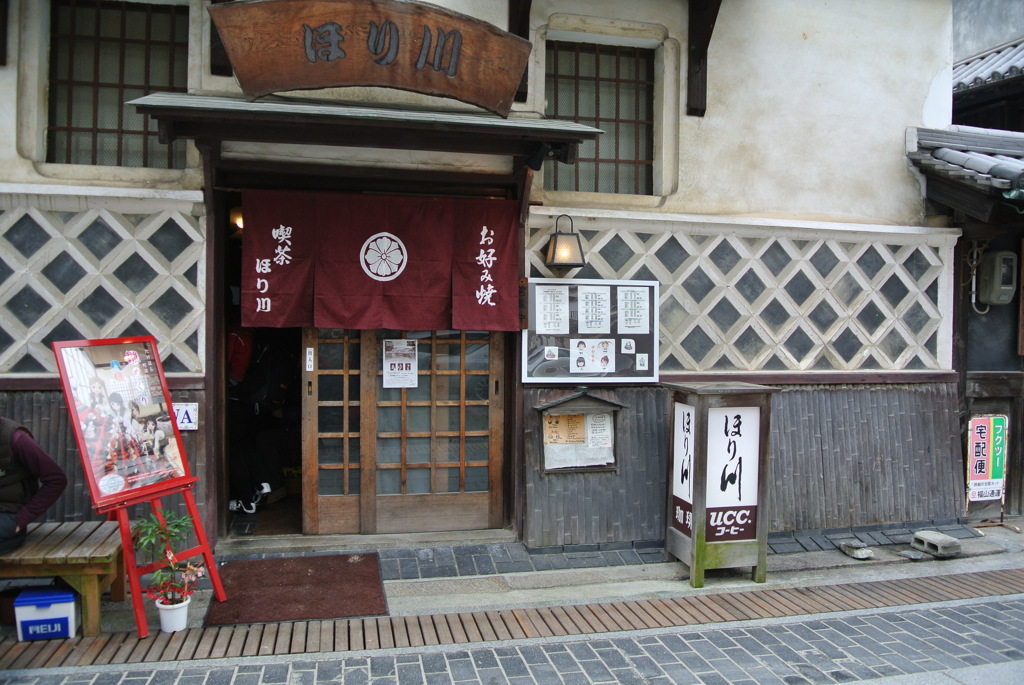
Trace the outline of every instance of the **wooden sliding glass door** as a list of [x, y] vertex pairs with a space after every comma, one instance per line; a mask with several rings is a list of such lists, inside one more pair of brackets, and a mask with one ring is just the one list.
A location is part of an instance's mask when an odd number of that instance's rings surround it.
[[[303, 431], [303, 529], [306, 534], [420, 532], [492, 528], [502, 526], [502, 473], [504, 370], [503, 334], [460, 331], [352, 331], [333, 329], [308, 329], [305, 333], [306, 360]], [[415, 387], [386, 387], [383, 354], [385, 340], [414, 341], [416, 364]]]

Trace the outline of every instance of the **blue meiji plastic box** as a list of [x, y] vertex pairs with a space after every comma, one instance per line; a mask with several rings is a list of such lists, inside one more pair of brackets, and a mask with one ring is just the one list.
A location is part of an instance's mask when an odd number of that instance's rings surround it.
[[25, 590], [19, 594], [14, 603], [18, 640], [24, 641], [31, 640], [72, 637], [77, 633], [76, 597], [72, 591], [59, 589], [45, 588]]

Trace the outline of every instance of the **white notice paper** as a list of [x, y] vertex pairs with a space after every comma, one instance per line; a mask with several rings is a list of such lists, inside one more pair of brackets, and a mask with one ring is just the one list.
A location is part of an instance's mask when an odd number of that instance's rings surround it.
[[569, 291], [568, 286], [552, 285], [545, 285], [536, 287], [536, 315], [535, 330], [538, 334], [557, 335], [564, 335], [569, 333]]
[[580, 285], [578, 289], [578, 330], [580, 334], [608, 334], [610, 330], [611, 309], [610, 290], [609, 286], [586, 286]]
[[395, 339], [393, 340], [384, 340], [383, 351], [383, 388], [417, 388], [418, 375], [417, 340]]
[[586, 414], [588, 447], [592, 449], [601, 448], [611, 448], [613, 432], [612, 429], [612, 414], [602, 413], [604, 414]]
[[617, 290], [618, 320], [617, 333], [621, 335], [645, 335], [650, 333], [649, 325], [650, 305], [648, 297], [649, 288], [643, 287], [620, 286]]

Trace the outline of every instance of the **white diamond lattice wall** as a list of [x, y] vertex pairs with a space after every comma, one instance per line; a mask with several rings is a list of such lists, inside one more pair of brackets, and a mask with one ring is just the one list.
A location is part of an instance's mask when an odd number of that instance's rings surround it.
[[205, 228], [202, 219], [202, 205], [199, 193], [175, 193], [178, 197], [131, 198], [46, 195], [0, 195], [0, 308], [4, 313], [0, 334], [0, 374], [56, 373], [50, 342], [56, 340], [89, 339], [151, 334], [159, 341], [161, 358], [168, 373], [202, 373], [204, 365]]
[[[611, 216], [574, 220], [584, 239], [588, 264], [572, 277], [653, 280], [661, 281], [661, 372], [728, 371], [926, 371], [951, 368], [952, 259], [955, 230], [867, 226], [862, 233], [848, 230], [716, 224], [685, 221], [623, 219]], [[532, 228], [526, 249], [532, 276], [553, 276], [543, 265], [543, 249], [551, 228]]]

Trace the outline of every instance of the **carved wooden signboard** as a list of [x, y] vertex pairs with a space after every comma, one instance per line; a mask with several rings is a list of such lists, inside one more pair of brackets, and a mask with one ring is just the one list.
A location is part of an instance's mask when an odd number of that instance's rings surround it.
[[249, 100], [274, 92], [347, 86], [381, 86], [458, 99], [507, 117], [527, 63], [531, 43], [482, 21], [435, 6], [392, 0], [254, 0], [246, 2], [213, 5], [208, 8], [242, 89]]

